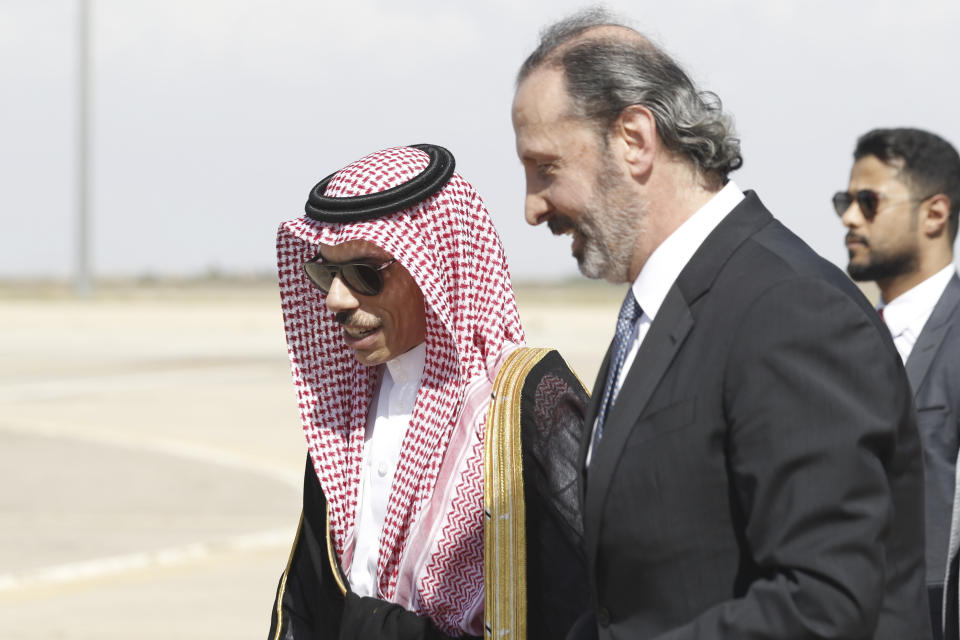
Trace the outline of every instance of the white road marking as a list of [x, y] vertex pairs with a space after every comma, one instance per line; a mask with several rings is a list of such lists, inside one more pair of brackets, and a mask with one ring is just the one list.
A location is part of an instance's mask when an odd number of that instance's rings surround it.
[[196, 543], [149, 552], [143, 552], [76, 562], [13, 574], [0, 574], [0, 593], [38, 587], [44, 587], [74, 583], [118, 575], [139, 570], [187, 565], [219, 555], [288, 547], [292, 544], [294, 532], [284, 529], [243, 535], [215, 542]]
[[227, 451], [221, 448], [178, 440], [145, 435], [137, 433], [90, 429], [76, 430], [58, 423], [47, 423], [31, 420], [29, 424], [23, 425], [0, 422], [0, 431], [14, 432], [32, 436], [60, 437], [154, 453], [160, 453], [249, 472], [268, 477], [299, 490], [302, 486], [303, 472], [275, 466], [241, 454]]
[[[75, 562], [0, 575], [0, 595], [31, 588], [70, 584], [148, 569], [187, 565], [219, 555], [291, 547], [295, 532], [286, 528], [243, 535], [218, 541], [193, 543], [150, 552], [140, 552]], [[0, 431], [47, 437], [59, 437], [170, 456], [243, 471], [272, 479], [299, 491], [302, 486], [302, 470], [283, 468], [248, 455], [202, 444], [126, 431], [85, 427], [81, 430], [58, 422], [34, 418], [22, 423], [0, 422]], [[176, 370], [36, 381], [0, 385], [0, 404], [19, 401], [52, 400], [83, 395], [114, 394], [120, 389], [131, 390], [192, 386], [215, 379], [218, 384], [227, 381], [254, 381], [264, 378], [263, 374], [252, 367], [210, 367], [194, 371]]]
[[162, 388], [193, 387], [200, 383], [221, 385], [226, 383], [253, 382], [272, 378], [269, 372], [265, 372], [263, 362], [256, 361], [229, 363], [199, 367], [173, 367], [160, 371], [135, 371], [84, 376], [71, 376], [21, 381], [4, 380], [0, 388], [0, 404], [11, 402], [63, 399], [87, 396], [114, 396], [120, 391], [154, 390]]

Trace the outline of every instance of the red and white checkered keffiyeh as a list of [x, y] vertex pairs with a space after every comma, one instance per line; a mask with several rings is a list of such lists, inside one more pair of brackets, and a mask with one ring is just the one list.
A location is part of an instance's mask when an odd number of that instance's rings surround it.
[[[341, 329], [324, 305], [325, 295], [308, 282], [302, 264], [318, 252], [318, 244], [335, 245], [352, 240], [366, 240], [389, 252], [411, 275], [423, 293], [426, 307], [426, 352], [423, 376], [389, 498], [378, 563], [378, 596], [427, 616], [445, 633], [483, 635], [483, 434], [493, 377], [504, 356], [524, 339], [501, 243], [478, 193], [456, 172], [436, 195], [413, 207], [377, 219], [347, 224], [320, 222], [304, 217], [281, 224], [277, 241], [280, 289], [292, 373], [309, 451], [328, 504], [332, 537], [342, 566], [349, 567], [355, 538], [355, 517], [367, 414], [383, 366], [362, 366], [342, 340]], [[371, 154], [339, 171], [327, 186], [326, 197], [346, 197], [379, 192], [410, 180], [429, 164], [429, 155], [415, 148], [398, 147]]]

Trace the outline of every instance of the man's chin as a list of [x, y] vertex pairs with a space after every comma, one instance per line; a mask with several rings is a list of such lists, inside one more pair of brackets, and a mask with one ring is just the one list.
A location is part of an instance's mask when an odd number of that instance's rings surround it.
[[852, 280], [860, 282], [860, 281], [864, 281], [864, 274], [866, 267], [865, 265], [852, 262], [849, 262], [845, 270]]
[[601, 267], [594, 265], [589, 265], [579, 260], [578, 265], [581, 274], [590, 279], [599, 280], [604, 280], [613, 284], [621, 284], [629, 281], [622, 269], [611, 268], [608, 264]]
[[575, 259], [576, 259], [579, 271], [586, 277], [592, 279], [602, 279], [604, 274], [600, 270], [598, 266], [591, 261], [586, 260], [584, 256], [573, 253]]
[[858, 263], [849, 263], [847, 267], [847, 272], [851, 279], [857, 282], [872, 282], [885, 279], [899, 274], [899, 270], [891, 269], [885, 265], [868, 264]]
[[375, 366], [383, 363], [389, 358], [379, 350], [358, 350], [354, 349], [353, 354], [356, 359], [361, 365], [370, 366]]
[[601, 279], [614, 284], [621, 284], [629, 281], [627, 269], [615, 264], [609, 257], [596, 254], [592, 255], [585, 253], [578, 255], [574, 253], [581, 274], [590, 279], [601, 280]]

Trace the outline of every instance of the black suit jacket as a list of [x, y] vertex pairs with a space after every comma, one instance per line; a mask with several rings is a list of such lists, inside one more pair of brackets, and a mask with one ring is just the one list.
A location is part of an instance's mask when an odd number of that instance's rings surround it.
[[[874, 310], [848, 278], [771, 217], [751, 191], [708, 237], [676, 280], [655, 318], [611, 410], [586, 474], [585, 537], [599, 638], [715, 639], [869, 638], [898, 640], [929, 638], [930, 626], [924, 581], [922, 461], [908, 382], [891, 340]], [[597, 381], [586, 423], [591, 426], [606, 377], [606, 363]]]
[[945, 572], [955, 481], [955, 467], [960, 439], [960, 278], [954, 274], [925, 324], [905, 364], [908, 377], [914, 390], [918, 424], [925, 460], [927, 582], [933, 585], [942, 584]]

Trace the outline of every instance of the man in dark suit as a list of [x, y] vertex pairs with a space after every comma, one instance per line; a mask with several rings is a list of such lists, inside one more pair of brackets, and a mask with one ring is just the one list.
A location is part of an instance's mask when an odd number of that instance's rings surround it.
[[876, 281], [882, 295], [878, 306], [903, 361], [914, 393], [925, 466], [926, 575], [935, 637], [940, 638], [941, 610], [960, 431], [960, 284], [952, 258], [960, 207], [960, 156], [951, 144], [933, 133], [912, 128], [875, 129], [858, 138], [847, 190], [833, 195], [834, 207], [848, 231], [845, 238], [850, 258], [847, 271], [855, 281]]
[[526, 220], [572, 236], [572, 251], [586, 276], [631, 284], [588, 410], [583, 451], [585, 540], [593, 610], [568, 637], [616, 639], [922, 639], [931, 635], [923, 571], [922, 460], [908, 381], [887, 330], [855, 285], [773, 218], [753, 192], [742, 192], [727, 176], [741, 164], [739, 143], [715, 96], [699, 92], [672, 59], [635, 31], [613, 24], [600, 12], [588, 11], [550, 27], [520, 71], [513, 106], [517, 151], [527, 173]]

